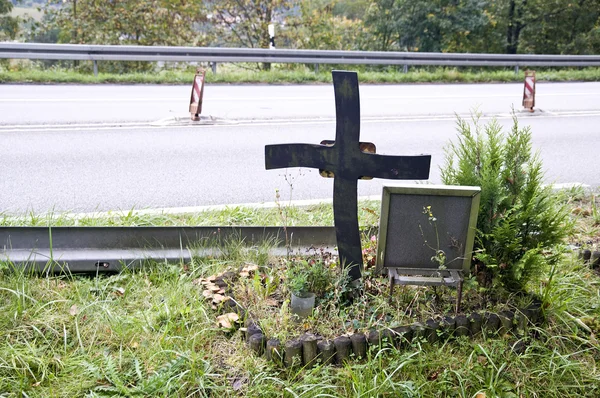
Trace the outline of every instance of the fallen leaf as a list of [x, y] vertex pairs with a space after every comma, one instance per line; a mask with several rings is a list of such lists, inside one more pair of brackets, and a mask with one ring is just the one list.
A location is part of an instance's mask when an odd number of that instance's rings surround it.
[[77, 305], [76, 306], [75, 304], [71, 306], [69, 312], [71, 316], [76, 316], [79, 312]]
[[248, 273], [250, 272], [243, 271], [239, 273], [240, 277], [243, 277], [248, 278], [250, 274]]
[[229, 299], [229, 297], [219, 294], [215, 294], [213, 297], [213, 302], [214, 304], [218, 304], [222, 302], [226, 299]]
[[213, 297], [214, 293], [210, 290], [204, 290], [202, 293], [203, 296], [208, 299]]
[[235, 313], [226, 313], [216, 318], [218, 326], [224, 328], [231, 329], [233, 325], [233, 323], [237, 322], [239, 319], [239, 315]]
[[119, 296], [123, 296], [125, 292], [125, 289], [121, 287], [119, 287], [115, 289], [115, 293]]
[[486, 397], [485, 393], [481, 392], [480, 392], [476, 394], [475, 398], [486, 398]]
[[250, 263], [246, 263], [244, 268], [248, 271], [251, 272], [257, 271], [259, 267], [258, 265]]

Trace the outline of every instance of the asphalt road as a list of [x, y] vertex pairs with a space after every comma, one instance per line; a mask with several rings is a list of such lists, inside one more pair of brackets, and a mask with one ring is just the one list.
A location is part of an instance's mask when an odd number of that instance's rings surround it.
[[[333, 139], [335, 130], [332, 86], [212, 86], [206, 88], [203, 114], [218, 118], [217, 124], [189, 125], [186, 114], [191, 86], [76, 86], [0, 85], [0, 212], [19, 214], [24, 212], [69, 211], [81, 212], [268, 202], [275, 201], [275, 190], [279, 188], [283, 200], [331, 198], [332, 180], [319, 177], [317, 170], [297, 169], [265, 171], [264, 166], [264, 144], [293, 142], [317, 143], [324, 139]], [[523, 85], [494, 84], [490, 85], [413, 85], [361, 86], [362, 140], [375, 142], [378, 153], [401, 155], [428, 153], [433, 156], [430, 182], [439, 182], [439, 166], [444, 160], [443, 146], [455, 136], [455, 113], [466, 115], [476, 106], [482, 111], [485, 123], [495, 116], [503, 126], [509, 127], [511, 105], [518, 109]], [[533, 115], [519, 114], [520, 124], [532, 126], [534, 148], [540, 151], [548, 182], [578, 182], [600, 186], [600, 83], [556, 84], [538, 84], [537, 108], [544, 111]], [[359, 182], [359, 196], [380, 195], [383, 180]]]

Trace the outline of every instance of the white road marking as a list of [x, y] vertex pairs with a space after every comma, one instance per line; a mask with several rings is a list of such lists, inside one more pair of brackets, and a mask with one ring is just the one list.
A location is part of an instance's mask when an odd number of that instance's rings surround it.
[[[125, 98], [121, 97], [111, 98], [89, 98], [0, 98], [0, 102], [105, 102], [167, 102], [188, 101], [183, 97], [159, 97]], [[509, 94], [493, 94], [437, 95], [418, 95], [396, 96], [375, 96], [361, 95], [362, 100], [434, 100], [492, 98], [518, 98], [522, 96], [522, 91]], [[204, 100], [210, 102], [215, 101], [232, 102], [236, 101], [240, 102], [277, 101], [318, 101], [316, 100], [330, 101], [333, 95], [328, 95], [313, 97], [290, 96], [264, 97], [211, 97], [205, 93]], [[547, 97], [600, 96], [600, 92], [560, 93], [542, 93], [538, 92], [535, 97]]]
[[[184, 129], [188, 128], [211, 129], [227, 127], [231, 128], [236, 127], [286, 126], [305, 125], [335, 124], [335, 118], [320, 118], [318, 119], [265, 119], [243, 120], [229, 120], [224, 123], [206, 124], [192, 124], [178, 125], [175, 119], [172, 124], [167, 124], [164, 119], [156, 122], [138, 123], [116, 123], [43, 125], [14, 125], [0, 126], [0, 132], [4, 133], [27, 132], [52, 132], [85, 131], [125, 130], [144, 129]], [[414, 123], [419, 122], [423, 123], [456, 120], [456, 115], [425, 115], [421, 116], [377, 117], [363, 117], [361, 123], [365, 124], [378, 123]], [[539, 114], [517, 113], [517, 117], [522, 119], [533, 118], [576, 118], [600, 116], [600, 111], [571, 111], [567, 112], [546, 112]], [[484, 115], [479, 120], [499, 119], [497, 120], [512, 119], [512, 113]], [[471, 114], [463, 114], [458, 116], [466, 119], [470, 118]]]

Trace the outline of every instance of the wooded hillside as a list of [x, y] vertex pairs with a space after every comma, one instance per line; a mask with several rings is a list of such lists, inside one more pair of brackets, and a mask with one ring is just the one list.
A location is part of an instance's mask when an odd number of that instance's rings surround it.
[[[276, 47], [283, 48], [402, 51], [564, 54], [600, 54], [600, 2], [596, 0], [307, 0], [191, 0], [185, 1], [171, 0], [102, 1], [94, 0], [48, 0], [41, 5], [46, 15], [41, 23], [31, 22], [18, 33], [23, 40], [69, 43], [258, 47], [269, 47], [268, 24], [276, 24]], [[6, 17], [11, 5], [10, 0], [0, 1], [0, 38], [16, 36], [14, 20]]]

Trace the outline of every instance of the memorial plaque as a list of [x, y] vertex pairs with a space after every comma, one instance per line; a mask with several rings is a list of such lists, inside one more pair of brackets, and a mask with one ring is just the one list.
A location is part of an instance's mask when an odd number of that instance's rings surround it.
[[377, 255], [377, 269], [390, 268], [399, 268], [398, 272], [402, 274], [402, 269], [423, 270], [423, 275], [432, 274], [441, 269], [468, 272], [470, 267], [479, 203], [480, 187], [431, 185], [396, 185], [383, 187], [382, 205]]
[[387, 272], [390, 282], [390, 300], [392, 300], [395, 284], [410, 285], [453, 286], [457, 287], [456, 313], [460, 311], [463, 278], [470, 270], [480, 197], [480, 187], [433, 185], [396, 185], [383, 187], [383, 192], [379, 236], [377, 251], [376, 269], [380, 272]]

